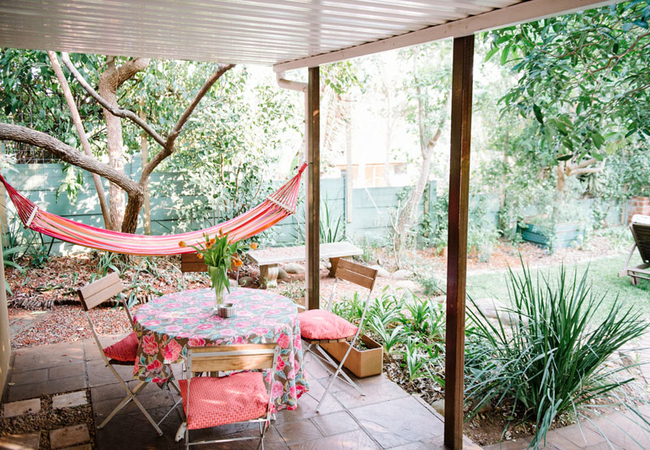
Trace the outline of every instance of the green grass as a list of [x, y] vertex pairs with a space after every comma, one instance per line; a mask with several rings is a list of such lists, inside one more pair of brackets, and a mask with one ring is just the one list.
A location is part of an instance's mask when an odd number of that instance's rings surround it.
[[[579, 275], [589, 266], [589, 280], [593, 282], [594, 291], [607, 294], [603, 303], [596, 314], [595, 319], [603, 320], [617, 296], [620, 300], [623, 310], [627, 307], [633, 307], [635, 311], [641, 312], [646, 319], [650, 319], [650, 281], [641, 280], [637, 286], [632, 286], [629, 277], [618, 277], [618, 273], [624, 264], [628, 254], [611, 257], [603, 258], [575, 265], [567, 265], [566, 268], [570, 274], [577, 267]], [[508, 305], [507, 273], [506, 269], [489, 273], [468, 274], [467, 283], [467, 292], [473, 299], [488, 298], [494, 298]], [[534, 268], [530, 270], [534, 278], [540, 271], [545, 275], [557, 276], [560, 271], [560, 265], [550, 267]], [[631, 263], [637, 265], [641, 263], [640, 258], [636, 252]], [[513, 272], [520, 273], [522, 269], [517, 269]]]

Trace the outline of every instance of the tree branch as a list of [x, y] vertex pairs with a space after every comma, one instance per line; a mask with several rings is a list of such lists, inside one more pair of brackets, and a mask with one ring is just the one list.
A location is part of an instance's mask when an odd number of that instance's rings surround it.
[[140, 184], [147, 179], [155, 168], [166, 158], [173, 153], [175, 141], [182, 129], [201, 100], [220, 77], [226, 72], [234, 67], [233, 63], [226, 65], [219, 65], [217, 69], [206, 81], [193, 100], [180, 117], [163, 145], [163, 150], [156, 154], [148, 164], [144, 166], [140, 180]]
[[137, 73], [147, 67], [150, 63], [150, 59], [140, 58], [132, 58], [123, 63], [122, 65], [116, 68], [117, 78], [118, 76], [117, 83], [118, 87], [131, 78]]
[[0, 123], [0, 140], [8, 140], [30, 144], [46, 150], [54, 154], [64, 161], [93, 173], [97, 174], [116, 184], [126, 191], [130, 195], [142, 195], [142, 188], [140, 185], [106, 164], [100, 162], [91, 157], [89, 157], [70, 146], [47, 134], [22, 126], [4, 123]]
[[[84, 128], [73, 96], [58, 60], [56, 53], [52, 51], [48, 51], [47, 53], [54, 71], [59, 82], [72, 117], [73, 122], [81, 141], [84, 152], [88, 157], [92, 157], [92, 153], [88, 139]], [[106, 228], [112, 230], [111, 218], [102, 183], [99, 175], [92, 173], [92, 177], [94, 182]]]
[[68, 54], [64, 52], [61, 56], [61, 58], [64, 64], [82, 86], [101, 106], [112, 114], [117, 117], [125, 118], [130, 120], [140, 127], [148, 134], [160, 145], [165, 147], [167, 141], [162, 137], [147, 123], [138, 117], [138, 115], [131, 111], [118, 108], [115, 108], [102, 97], [94, 90], [77, 70], [70, 60]]

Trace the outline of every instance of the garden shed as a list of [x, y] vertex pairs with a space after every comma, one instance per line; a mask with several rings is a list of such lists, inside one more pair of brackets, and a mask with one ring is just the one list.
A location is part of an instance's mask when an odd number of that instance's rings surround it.
[[[454, 39], [452, 96], [448, 258], [447, 271], [447, 334], [445, 443], [448, 448], [462, 448], [465, 289], [472, 96], [474, 33], [514, 24], [614, 3], [610, 1], [586, 0], [420, 0], [406, 2], [395, 0], [311, 1], [287, 0], [184, 2], [170, 0], [160, 1], [23, 0], [3, 3], [0, 18], [0, 46], [14, 48], [217, 62], [221, 63], [265, 65], [277, 73], [279, 85], [305, 91], [307, 181], [306, 218], [307, 302], [310, 309], [319, 307], [319, 224], [320, 184], [320, 145], [319, 66], [347, 59], [442, 39]], [[2, 285], [0, 295], [0, 386], [4, 386], [11, 352], [5, 291]], [[307, 68], [308, 84], [289, 82], [291, 71]]]

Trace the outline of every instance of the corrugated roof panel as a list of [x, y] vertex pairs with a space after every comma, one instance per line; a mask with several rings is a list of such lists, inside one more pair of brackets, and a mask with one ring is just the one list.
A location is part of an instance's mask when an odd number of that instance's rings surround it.
[[512, 5], [522, 0], [433, 0], [429, 1], [401, 0], [195, 0], [188, 1], [168, 0], [23, 0], [10, 2], [2, 0], [0, 4], [0, 45], [5, 47], [51, 49], [62, 51], [269, 65], [338, 50], [402, 34]]

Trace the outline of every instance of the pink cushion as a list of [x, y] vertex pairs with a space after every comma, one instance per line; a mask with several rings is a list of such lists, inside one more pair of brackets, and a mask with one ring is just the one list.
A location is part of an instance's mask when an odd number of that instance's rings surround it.
[[184, 410], [187, 418], [187, 425], [190, 430], [213, 427], [260, 418], [267, 412], [269, 395], [264, 384], [262, 372], [240, 372], [223, 378], [205, 377], [197, 377], [190, 379], [189, 412], [187, 406], [187, 380], [179, 380]]
[[116, 343], [104, 349], [105, 355], [110, 359], [125, 362], [135, 362], [139, 344], [136, 332], [132, 332], [128, 336]]
[[327, 311], [319, 309], [315, 309], [300, 313], [299, 316], [302, 338], [317, 340], [334, 339], [341, 339], [350, 337], [355, 335], [357, 331], [357, 327], [337, 315]]

